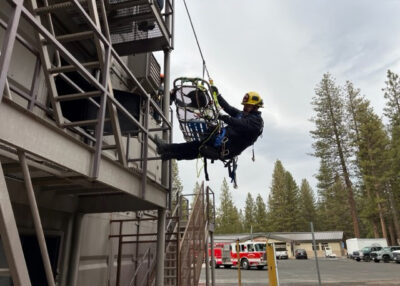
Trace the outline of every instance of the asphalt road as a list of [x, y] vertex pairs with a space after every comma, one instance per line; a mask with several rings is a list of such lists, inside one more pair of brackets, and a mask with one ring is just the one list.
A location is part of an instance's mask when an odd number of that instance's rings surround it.
[[[392, 263], [356, 262], [358, 261], [344, 259], [320, 259], [319, 262], [322, 285], [350, 285], [354, 286], [359, 285], [378, 286], [400, 286], [400, 264]], [[280, 282], [280, 286], [310, 286], [318, 285], [318, 281], [316, 269], [316, 264], [314, 259], [306, 260], [282, 260], [278, 261], [278, 273]], [[252, 269], [250, 270], [241, 270], [242, 282], [242, 286], [264, 286], [268, 285], [268, 273], [266, 269], [262, 270]], [[221, 286], [238, 286], [237, 272], [237, 268], [227, 269], [215, 269], [216, 285]], [[200, 279], [200, 285], [205, 285], [205, 268], [203, 268]]]

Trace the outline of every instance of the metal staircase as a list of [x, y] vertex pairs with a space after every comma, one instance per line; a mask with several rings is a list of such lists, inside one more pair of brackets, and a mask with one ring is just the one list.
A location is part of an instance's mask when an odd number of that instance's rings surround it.
[[[211, 189], [202, 185], [196, 194], [190, 195], [182, 195], [179, 200], [173, 211], [169, 212], [167, 218], [164, 269], [164, 286], [175, 286], [198, 285], [203, 262], [206, 255], [209, 236], [212, 235], [215, 215], [214, 202], [214, 195]], [[155, 251], [150, 246], [141, 257], [140, 263], [136, 266], [130, 279], [124, 282], [120, 280], [122, 263], [122, 245], [129, 243], [134, 243], [143, 244], [155, 241], [155, 233], [127, 234], [122, 233], [122, 225], [136, 220], [112, 220], [111, 223], [119, 223], [120, 234], [111, 234], [110, 239], [119, 238], [119, 245], [117, 259], [117, 270], [115, 286], [135, 286], [154, 285], [155, 281], [155, 255], [150, 254]], [[193, 197], [192, 204], [192, 208], [189, 208], [189, 197]], [[147, 220], [155, 220], [158, 218], [150, 218]], [[131, 240], [132, 236], [138, 239]]]

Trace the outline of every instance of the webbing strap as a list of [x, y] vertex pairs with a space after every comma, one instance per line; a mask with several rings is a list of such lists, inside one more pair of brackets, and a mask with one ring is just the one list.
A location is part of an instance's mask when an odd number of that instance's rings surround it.
[[209, 176], [207, 166], [207, 159], [208, 158], [204, 157], [204, 172], [206, 181], [209, 181]]

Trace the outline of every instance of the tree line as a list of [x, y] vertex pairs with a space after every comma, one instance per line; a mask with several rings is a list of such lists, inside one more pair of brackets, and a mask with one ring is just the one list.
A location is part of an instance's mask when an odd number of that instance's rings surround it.
[[303, 179], [299, 187], [293, 178], [292, 174], [284, 168], [280, 160], [276, 160], [272, 177], [272, 182], [269, 195], [266, 204], [261, 194], [258, 194], [254, 199], [251, 193], [247, 194], [244, 209], [238, 209], [235, 205], [228, 184], [224, 178], [222, 183], [220, 197], [220, 203], [217, 209], [216, 222], [216, 233], [222, 234], [227, 233], [239, 233], [244, 232], [248, 233], [267, 232], [285, 232], [306, 231], [310, 230], [309, 221], [317, 222], [317, 205], [313, 191], [306, 179]]
[[[325, 74], [315, 90], [315, 95], [312, 102], [315, 113], [312, 119], [316, 129], [312, 130], [314, 156], [320, 159], [320, 167], [317, 175], [319, 200], [328, 201], [333, 193], [341, 193], [342, 202], [331, 202], [337, 207], [341, 207], [346, 216], [347, 230], [348, 234], [355, 237], [384, 237], [391, 245], [398, 244], [400, 237], [400, 231], [398, 213], [400, 194], [400, 81], [398, 75], [389, 70], [382, 92], [386, 104], [383, 116], [377, 115], [370, 103], [352, 83], [348, 81], [341, 87], [329, 73]], [[388, 121], [385, 125], [383, 120]]]
[[[225, 178], [221, 184], [220, 203], [217, 209], [216, 233], [282, 232], [309, 231], [309, 221], [314, 222], [315, 230], [339, 230], [344, 231], [345, 238], [354, 237], [385, 237], [390, 245], [400, 244], [399, 210], [400, 206], [400, 80], [399, 75], [389, 70], [381, 92], [386, 104], [381, 117], [374, 111], [370, 102], [352, 82], [348, 81], [342, 86], [338, 84], [331, 74], [325, 73], [316, 87], [312, 103], [314, 113], [311, 119], [315, 127], [310, 132], [313, 139], [313, 155], [319, 159], [320, 165], [316, 177], [318, 182], [315, 195], [307, 180], [303, 179], [298, 187], [292, 175], [278, 159], [275, 163], [269, 194], [265, 202], [262, 193], [255, 198], [248, 192], [244, 208], [239, 210], [235, 205]], [[175, 188], [182, 190], [182, 186], [178, 183]]]
[[221, 188], [221, 202], [217, 214], [217, 233], [251, 232], [309, 231], [309, 222], [313, 221], [317, 230], [343, 230], [346, 237], [383, 237], [392, 245], [398, 244], [400, 237], [399, 216], [400, 196], [400, 76], [389, 70], [382, 91], [382, 95], [386, 101], [383, 116], [376, 114], [370, 102], [352, 82], [348, 81], [341, 87], [329, 73], [323, 75], [322, 79], [316, 87], [314, 96], [311, 103], [315, 112], [311, 119], [315, 128], [310, 132], [313, 139], [313, 156], [320, 159], [320, 166], [316, 177], [318, 182], [315, 199], [314, 193], [306, 179], [303, 179], [299, 187], [290, 172], [285, 169], [279, 160], [275, 163], [269, 195], [265, 204], [260, 193], [255, 200], [249, 192], [243, 210], [236, 209], [225, 180]]

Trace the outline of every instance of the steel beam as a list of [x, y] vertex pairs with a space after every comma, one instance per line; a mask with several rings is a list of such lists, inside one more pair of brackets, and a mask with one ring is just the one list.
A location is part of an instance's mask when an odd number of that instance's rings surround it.
[[[59, 166], [67, 169], [89, 179], [93, 153], [93, 149], [79, 141], [45, 120], [38, 117], [21, 107], [5, 98], [4, 101], [0, 106], [0, 141], [23, 150], [36, 155]], [[105, 154], [102, 154], [101, 161], [97, 182], [111, 187], [115, 190], [124, 192], [128, 194], [140, 198], [140, 193], [141, 175], [133, 172], [114, 161]], [[167, 193], [164, 187], [154, 183], [147, 183], [147, 190], [146, 201], [154, 206], [165, 207], [167, 202]]]
[[6, 33], [3, 39], [3, 43], [2, 48], [0, 54], [0, 103], [3, 97], [4, 89], [6, 84], [8, 71], [11, 60], [12, 54], [13, 49], [17, 33], [17, 30], [23, 6], [23, 0], [18, 0], [14, 3], [16, 7], [13, 10], [8, 23]]
[[14, 285], [19, 286], [30, 286], [31, 284], [19, 236], [13, 210], [3, 173], [2, 167], [0, 161], [0, 229], [1, 239], [6, 257]]
[[46, 275], [48, 285], [55, 286], [55, 282], [48, 252], [44, 234], [39, 212], [32, 184], [28, 166], [24, 152], [19, 150], [18, 153], [23, 173], [27, 195], [34, 224], [36, 234]]

